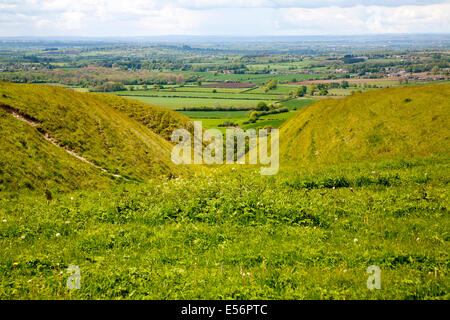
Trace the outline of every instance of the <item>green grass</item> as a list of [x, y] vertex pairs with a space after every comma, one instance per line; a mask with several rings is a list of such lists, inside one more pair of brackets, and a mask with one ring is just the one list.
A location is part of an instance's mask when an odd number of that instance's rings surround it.
[[271, 102], [271, 100], [249, 100], [229, 99], [199, 98], [176, 98], [154, 97], [148, 97], [130, 96], [129, 98], [135, 99], [144, 102], [168, 108], [173, 110], [184, 107], [218, 106], [237, 106], [235, 107], [244, 106], [256, 106], [260, 101]]
[[258, 119], [255, 123], [251, 123], [243, 125], [242, 127], [244, 130], [251, 129], [263, 128], [267, 127], [278, 128], [288, 119], [294, 115], [295, 111], [294, 111], [282, 113], [277, 114], [273, 114], [260, 117]]
[[[184, 169], [174, 165], [170, 159], [172, 144], [167, 141], [175, 128], [185, 128], [192, 129], [189, 119], [175, 112], [155, 106], [148, 105], [111, 95], [83, 93], [78, 93], [67, 89], [51, 86], [0, 83], [0, 128], [3, 137], [0, 141], [0, 149], [8, 152], [0, 152], [0, 190], [42, 189], [54, 188], [66, 190], [96, 184], [96, 179], [103, 187], [108, 179], [110, 185], [115, 184], [111, 177], [105, 178], [101, 169], [127, 179], [142, 180], [161, 175], [183, 173]], [[4, 105], [32, 119], [36, 123], [35, 127], [25, 123], [4, 110]], [[65, 152], [64, 148], [76, 153], [100, 168], [89, 170], [84, 162]], [[51, 136], [59, 146], [54, 145], [44, 139], [44, 133]]]
[[[327, 100], [312, 104], [313, 98], [284, 101], [290, 112], [264, 116], [254, 126], [281, 125], [280, 135], [282, 167], [276, 176], [261, 176], [258, 166], [219, 166], [202, 169], [197, 166], [172, 167], [170, 162], [154, 163], [169, 155], [158, 148], [171, 150], [167, 140], [172, 129], [182, 126], [192, 130], [185, 117], [173, 111], [106, 94], [85, 94], [48, 86], [0, 84], [0, 104], [9, 105], [41, 122], [39, 126], [80, 153], [120, 173], [130, 173], [139, 179], [113, 179], [45, 141], [37, 130], [13, 117], [8, 112], [0, 111], [1, 154], [0, 161], [0, 299], [444, 299], [449, 300], [450, 180], [448, 86], [430, 86], [372, 91], [340, 100]], [[216, 127], [227, 118], [241, 123], [246, 120], [243, 112], [196, 112], [205, 128]], [[381, 290], [368, 290], [366, 270], [371, 264], [381, 268]], [[72, 264], [81, 269], [81, 290], [68, 290], [66, 270]], [[168, 175], [157, 175], [159, 168]]]
[[282, 85], [278, 84], [276, 88], [271, 90], [266, 93], [265, 93], [264, 88], [265, 87], [261, 87], [255, 88], [255, 89], [248, 92], [249, 93], [258, 94], [276, 94], [288, 96], [289, 92], [292, 91], [296, 91], [299, 87], [300, 86], [290, 85]]
[[177, 111], [180, 113], [192, 119], [202, 118], [205, 119], [221, 119], [225, 120], [230, 119], [228, 120], [237, 119], [243, 119], [247, 118], [249, 111]]
[[[450, 287], [448, 274], [449, 248], [449, 165], [448, 157], [411, 160], [396, 160], [369, 162], [336, 167], [307, 167], [282, 170], [277, 176], [263, 177], [255, 170], [221, 170], [197, 177], [194, 184], [189, 180], [156, 181], [141, 185], [125, 184], [110, 191], [91, 192], [87, 191], [58, 195], [49, 203], [43, 195], [2, 195], [0, 201], [0, 245], [0, 299], [447, 299]], [[70, 291], [66, 287], [68, 265], [78, 265], [81, 270], [81, 289]], [[381, 268], [381, 290], [368, 290], [366, 268], [374, 264]]]
[[206, 99], [206, 98], [230, 100], [238, 99], [243, 100], [249, 99], [250, 100], [275, 100], [281, 98], [277, 95], [274, 95], [269, 93], [256, 95], [243, 93], [234, 92], [212, 93], [211, 90], [209, 92], [199, 91], [186, 92], [182, 91], [170, 91], [144, 90], [142, 91], [124, 91], [114, 92], [115, 94], [123, 96], [135, 96], [162, 97], [173, 98], [200, 99]]
[[291, 110], [295, 108], [298, 110], [315, 102], [318, 99], [310, 98], [312, 99], [306, 98], [300, 98], [296, 99], [293, 99], [281, 102], [282, 106], [285, 107], [289, 108]]
[[205, 81], [214, 82], [223, 82], [227, 81], [242, 82], [247, 82], [257, 84], [263, 84], [272, 79], [276, 79], [280, 81], [291, 81], [294, 77], [299, 81], [308, 80], [312, 80], [320, 78], [327, 74], [226, 74], [220, 73], [214, 76], [212, 72], [200, 72], [186, 71], [176, 72], [188, 76], [198, 76]]
[[167, 92], [175, 93], [182, 92], [197, 92], [212, 93], [213, 90], [216, 90], [216, 94], [225, 93], [239, 93], [249, 88], [211, 88], [207, 87], [191, 86], [187, 86], [179, 87], [175, 88], [175, 91], [166, 86], [164, 89], [160, 89], [160, 91]]
[[445, 153], [450, 151], [450, 104], [450, 85], [432, 85], [430, 86], [395, 88], [372, 90], [342, 99], [326, 99], [303, 108], [283, 124], [280, 131], [280, 152], [282, 161], [301, 163], [335, 163], [401, 155], [406, 157], [425, 156], [439, 152]]

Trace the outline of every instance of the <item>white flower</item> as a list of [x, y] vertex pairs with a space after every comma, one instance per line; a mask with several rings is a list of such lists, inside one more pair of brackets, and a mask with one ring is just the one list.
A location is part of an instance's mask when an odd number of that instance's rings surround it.
[[3, 219], [3, 223], [6, 223], [8, 221], [5, 219]]
[[22, 234], [21, 239], [25, 239], [25, 235], [23, 235]]
[[60, 233], [55, 233], [57, 234], [54, 236], [58, 237], [62, 235]]
[[73, 197], [69, 198], [73, 201], [75, 199]]
[[358, 239], [356, 238], [355, 237], [353, 241], [356, 243], [358, 242]]
[[345, 269], [342, 271], [345, 273], [348, 271]]
[[421, 240], [420, 239], [419, 236], [416, 240], [417, 241]]

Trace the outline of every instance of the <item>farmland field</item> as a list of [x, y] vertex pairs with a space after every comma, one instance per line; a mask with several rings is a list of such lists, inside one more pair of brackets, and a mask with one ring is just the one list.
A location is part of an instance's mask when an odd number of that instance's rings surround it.
[[121, 95], [132, 97], [136, 96], [136, 97], [140, 96], [147, 97], [164, 97], [171, 98], [173, 97], [201, 99], [209, 98], [219, 100], [217, 99], [232, 100], [236, 99], [239, 100], [276, 100], [280, 98], [280, 96], [271, 94], [259, 95], [254, 95], [247, 93], [235, 93], [231, 92], [221, 93], [203, 92], [199, 91], [188, 92], [178, 91], [175, 92], [171, 91], [157, 91], [153, 90], [151, 91], [139, 91], [120, 93], [122, 92], [116, 92], [116, 94]]
[[[257, 103], [265, 100], [254, 100], [248, 99], [243, 100], [237, 99], [229, 99], [199, 98], [192, 98], [194, 99], [186, 98], [162, 97], [150, 97], [130, 96], [129, 98], [152, 104], [157, 105], [171, 109], [176, 109], [186, 107], [196, 107], [209, 106], [213, 107], [220, 106], [234, 106], [238, 107], [249, 106], [256, 106]], [[125, 94], [121, 96], [128, 97]], [[266, 100], [264, 101], [269, 102], [271, 100]]]

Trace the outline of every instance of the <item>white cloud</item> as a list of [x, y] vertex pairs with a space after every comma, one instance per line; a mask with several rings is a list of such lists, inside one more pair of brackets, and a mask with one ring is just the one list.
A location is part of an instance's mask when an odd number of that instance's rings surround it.
[[0, 36], [39, 35], [125, 36], [181, 34], [216, 35], [289, 35], [399, 33], [450, 33], [450, 0], [365, 0], [361, 1], [345, 0], [325, 0], [321, 1], [299, 0], [173, 0], [166, 1], [144, 0], [126, 1], [122, 0], [0, 0]]
[[334, 34], [372, 34], [395, 33], [441, 33], [450, 32], [450, 4], [435, 4], [437, 5], [419, 6], [404, 6], [393, 8], [377, 6], [359, 6], [347, 8], [342, 8], [332, 7], [316, 9], [303, 9], [299, 8], [283, 9], [283, 13], [280, 19], [285, 21], [284, 29], [292, 34], [300, 33], [313, 34], [330, 34], [332, 29]]
[[67, 30], [76, 30], [81, 29], [85, 15], [84, 13], [77, 11], [72, 11], [70, 12], [65, 12], [60, 15], [60, 20], [55, 24], [60, 27], [64, 28]]

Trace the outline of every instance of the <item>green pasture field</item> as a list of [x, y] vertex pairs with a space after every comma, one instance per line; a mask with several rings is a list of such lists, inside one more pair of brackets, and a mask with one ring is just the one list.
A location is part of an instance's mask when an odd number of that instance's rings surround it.
[[290, 82], [294, 77], [298, 81], [309, 80], [313, 80], [325, 76], [325, 74], [227, 74], [219, 73], [215, 75], [211, 72], [200, 72], [186, 71], [176, 72], [187, 76], [191, 75], [198, 76], [206, 81], [219, 82], [230, 81], [245, 82], [249, 82], [257, 84], [262, 84], [272, 79], [276, 79], [283, 82], [287, 81]]
[[207, 129], [212, 128], [217, 128], [223, 131], [227, 128], [217, 127], [225, 121], [231, 121], [235, 123], [245, 130], [252, 128], [254, 129], [259, 128], [263, 128], [269, 126], [277, 128], [295, 113], [293, 109], [294, 107], [298, 110], [303, 107], [311, 104], [317, 100], [315, 99], [294, 99], [282, 102], [282, 106], [290, 109], [290, 112], [262, 116], [254, 123], [244, 124], [248, 119], [249, 111], [177, 111], [180, 113], [192, 119], [203, 122], [203, 127]]
[[197, 121], [202, 121], [202, 126], [207, 129], [214, 128], [220, 129], [223, 133], [227, 129], [224, 127], [219, 127], [219, 125], [224, 123], [224, 121], [231, 121], [239, 126], [242, 130], [253, 129], [257, 129], [267, 127], [279, 128], [287, 119], [294, 115], [296, 111], [284, 112], [286, 113], [272, 114], [268, 115], [259, 117], [255, 123], [249, 123], [245, 124], [244, 122], [248, 122], [248, 112], [241, 111], [237, 111], [229, 112], [222, 111], [218, 114], [220, 112], [210, 112], [212, 113], [216, 113], [217, 117], [212, 117], [208, 115], [208, 112], [179, 112]]
[[251, 100], [229, 99], [197, 98], [176, 98], [154, 97], [148, 97], [130, 96], [122, 95], [125, 97], [160, 106], [168, 108], [173, 110], [178, 109], [184, 107], [198, 107], [205, 106], [209, 107], [222, 106], [237, 106], [235, 107], [244, 106], [256, 106], [258, 102], [263, 101], [270, 103], [270, 100]]
[[113, 93], [118, 95], [135, 96], [147, 96], [174, 97], [186, 98], [187, 99], [191, 98], [195, 99], [208, 98], [228, 100], [237, 99], [243, 100], [247, 99], [252, 100], [277, 100], [281, 96], [268, 94], [251, 95], [244, 93], [211, 93], [212, 90], [208, 92], [204, 92], [196, 91], [195, 92], [169, 91], [145, 90], [147, 91], [118, 91]]
[[238, 119], [243, 119], [247, 118], [249, 111], [177, 111], [180, 113], [190, 118], [195, 119], [201, 118], [206, 119], [221, 119], [225, 120]]
[[282, 106], [285, 107], [289, 108], [291, 111], [294, 107], [298, 109], [311, 104], [318, 100], [317, 99], [311, 98], [299, 98], [297, 99], [293, 99], [281, 102]]
[[190, 86], [176, 87], [174, 91], [169, 87], [171, 86], [166, 86], [162, 89], [160, 89], [160, 91], [177, 92], [197, 92], [212, 93], [213, 90], [216, 90], [216, 93], [240, 93], [245, 90], [247, 90], [250, 88], [223, 88], [219, 87], [215, 88], [196, 86]]
[[254, 89], [248, 92], [249, 93], [257, 94], [271, 94], [288, 95], [290, 91], [294, 90], [294, 91], [301, 87], [300, 85], [284, 85], [279, 84], [275, 89], [270, 90], [266, 93], [265, 93], [264, 88], [263, 86]]
[[220, 127], [219, 125], [223, 124], [225, 120], [226, 121], [232, 121], [237, 124], [240, 125], [247, 119], [239, 118], [232, 118], [228, 119], [222, 118], [224, 119], [214, 118], [193, 118], [193, 120], [202, 122], [202, 127], [205, 129], [218, 129], [223, 133], [227, 132], [226, 131], [227, 127]]
[[[230, 121], [236, 124], [244, 130], [251, 129], [255, 129], [262, 128], [270, 126], [274, 128], [278, 128], [282, 124], [289, 118], [294, 115], [295, 111], [277, 114], [268, 115], [260, 117], [255, 123], [244, 124], [244, 122], [248, 121], [248, 112], [238, 111], [231, 112], [220, 112], [220, 117], [212, 117], [208, 116], [207, 112], [179, 112], [197, 121], [202, 121], [203, 128], [208, 129], [213, 128], [221, 130], [223, 132], [225, 132], [227, 128], [225, 127], [218, 127], [226, 121]], [[215, 111], [210, 113], [216, 113]]]
[[[247, 64], [247, 68], [251, 70], [262, 70], [265, 68], [269, 67], [271, 70], [276, 69], [280, 71], [294, 71], [307, 67], [313, 63], [316, 63], [320, 61], [317, 59], [310, 59], [306, 58], [301, 61], [287, 62], [265, 62], [263, 61], [259, 63], [251, 64]], [[292, 67], [296, 69], [290, 70], [288, 69]]]
[[292, 111], [283, 113], [276, 114], [272, 114], [260, 117], [258, 119], [255, 123], [243, 124], [242, 129], [246, 130], [251, 129], [255, 129], [269, 127], [277, 128], [281, 126], [285, 121], [295, 114], [296, 111]]
[[332, 89], [328, 89], [329, 94], [331, 95], [342, 96], [346, 96], [351, 95], [351, 92], [359, 89], [352, 88], [350, 89], [334, 88]]

